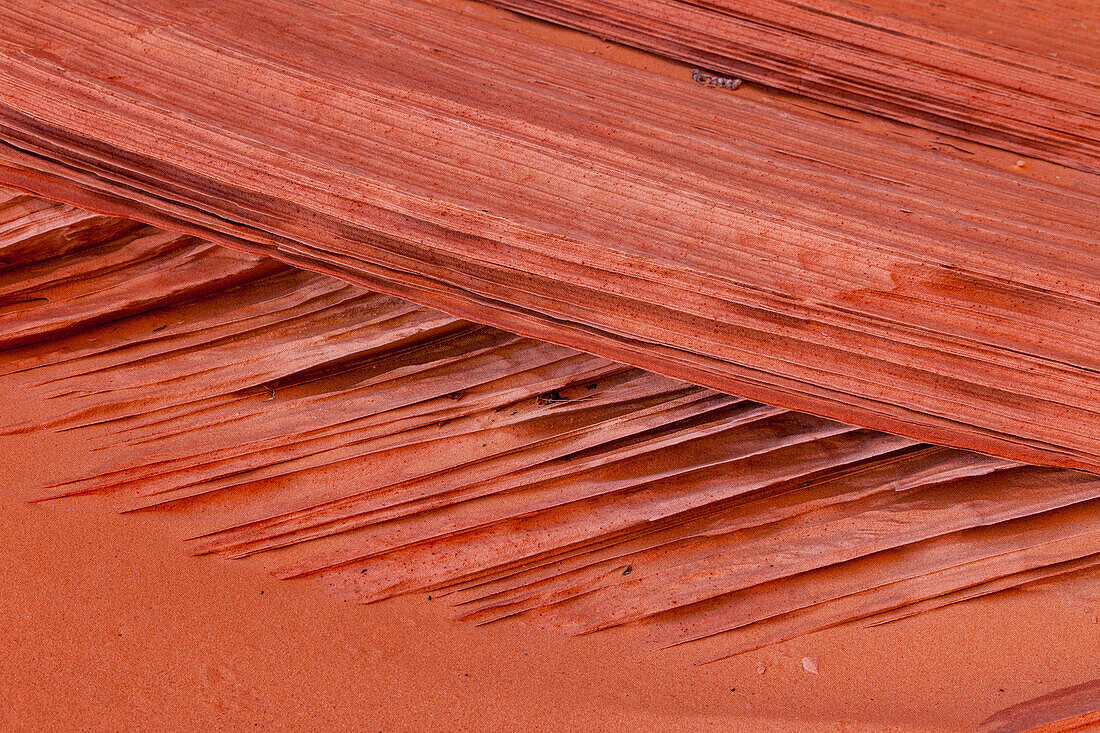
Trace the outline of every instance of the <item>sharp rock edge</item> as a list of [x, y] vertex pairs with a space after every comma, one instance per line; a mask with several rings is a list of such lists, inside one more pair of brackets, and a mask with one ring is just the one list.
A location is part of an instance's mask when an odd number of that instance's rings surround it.
[[5, 431], [75, 430], [88, 437], [89, 469], [47, 490], [45, 496], [114, 491], [128, 510], [174, 507], [195, 520], [194, 551], [236, 557], [278, 552], [284, 576], [321, 575], [338, 593], [365, 602], [418, 591], [450, 599], [461, 617], [482, 625], [521, 614], [580, 633], [632, 623], [658, 646], [698, 642], [701, 659], [719, 658], [839, 624], [880, 622], [1100, 564], [1100, 477], [1068, 470], [1036, 467], [914, 441], [740, 399], [568, 349], [484, 327], [267, 259], [10, 191], [0, 199], [0, 331], [4, 348], [0, 380], [51, 406], [47, 419], [4, 425]]

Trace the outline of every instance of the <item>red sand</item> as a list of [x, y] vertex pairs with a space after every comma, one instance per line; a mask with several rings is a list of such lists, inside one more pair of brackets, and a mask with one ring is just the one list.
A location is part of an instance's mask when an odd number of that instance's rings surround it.
[[[265, 574], [261, 562], [238, 563], [186, 556], [177, 540], [188, 531], [180, 514], [116, 516], [108, 502], [94, 497], [30, 505], [23, 500], [82, 455], [82, 446], [68, 435], [0, 436], [2, 566], [0, 609], [6, 625], [0, 728], [7, 730], [588, 730], [970, 730], [999, 709], [1100, 676], [1100, 625], [1090, 622], [1100, 611], [1100, 577], [1076, 577], [1043, 587], [1003, 594], [874, 629], [840, 628], [704, 667], [691, 666], [691, 648], [647, 654], [629, 628], [572, 638], [514, 621], [477, 629], [449, 620], [446, 608], [419, 596], [363, 607], [334, 600], [312, 581], [278, 581]], [[3, 403], [29, 415], [41, 408], [6, 393]], [[803, 656], [817, 659], [818, 675], [803, 671]]]

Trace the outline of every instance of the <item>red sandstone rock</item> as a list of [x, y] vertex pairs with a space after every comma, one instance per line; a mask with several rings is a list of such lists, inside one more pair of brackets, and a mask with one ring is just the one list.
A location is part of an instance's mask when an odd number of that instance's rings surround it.
[[700, 657], [724, 657], [852, 621], [888, 622], [952, 603], [1095, 566], [1100, 560], [1100, 478], [1074, 471], [1036, 467], [934, 446], [743, 400], [558, 346], [472, 324], [331, 278], [147, 227], [84, 214], [67, 207], [6, 193], [0, 206], [7, 260], [0, 268], [0, 324], [9, 337], [0, 367], [0, 386], [50, 406], [53, 417], [1, 426], [46, 441], [55, 429], [84, 436], [92, 463], [44, 492], [48, 496], [110, 491], [130, 510], [170, 507], [191, 517], [194, 552], [240, 558], [280, 552], [280, 576], [322, 575], [341, 595], [367, 602], [411, 592], [430, 593], [479, 625], [526, 614], [583, 632], [636, 621], [661, 645], [706, 641]]
[[1097, 178], [1089, 173], [1021, 170], [986, 150], [969, 161], [955, 150], [934, 150], [918, 131], [846, 123], [793, 102], [698, 86], [688, 72], [675, 79], [604, 60], [439, 6], [399, 2], [221, 3], [214, 10], [164, 2], [93, 2], [57, 5], [23, 1], [0, 7], [5, 42], [0, 53], [0, 180], [109, 214], [121, 214], [316, 270], [451, 314], [756, 400], [906, 437], [1038, 464], [1100, 471], [1100, 412], [1096, 408], [1100, 321]]

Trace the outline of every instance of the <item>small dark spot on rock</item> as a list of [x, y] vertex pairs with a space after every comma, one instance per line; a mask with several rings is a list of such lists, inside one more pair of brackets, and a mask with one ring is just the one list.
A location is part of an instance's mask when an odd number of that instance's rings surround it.
[[539, 405], [548, 405], [567, 402], [568, 398], [564, 397], [556, 390], [548, 392], [539, 395], [538, 400], [537, 399]]
[[622, 571], [622, 575], [625, 576], [631, 573], [633, 569], [632, 566], [633, 565], [629, 565]]

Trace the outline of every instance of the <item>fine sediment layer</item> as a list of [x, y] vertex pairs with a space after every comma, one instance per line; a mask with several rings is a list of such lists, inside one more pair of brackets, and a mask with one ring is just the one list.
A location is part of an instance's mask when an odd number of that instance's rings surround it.
[[938, 3], [880, 2], [757, 0], [750, 2], [675, 0], [488, 0], [491, 4], [764, 85], [1095, 173], [1100, 171], [1100, 41], [1094, 4], [1065, 2], [1026, 3], [1013, 0], [953, 2], [950, 8]]

